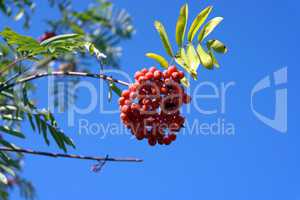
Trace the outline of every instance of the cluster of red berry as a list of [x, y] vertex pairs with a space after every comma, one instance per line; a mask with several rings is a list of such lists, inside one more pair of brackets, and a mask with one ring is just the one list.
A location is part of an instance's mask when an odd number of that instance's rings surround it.
[[151, 146], [157, 145], [155, 143], [168, 145], [176, 140], [176, 134], [183, 126], [185, 120], [180, 113], [180, 108], [182, 104], [186, 104], [190, 102], [190, 97], [185, 93], [184, 88], [180, 82], [180, 80], [184, 77], [184, 73], [180, 71], [174, 66], [170, 66], [168, 69], [162, 72], [154, 67], [147, 69], [143, 69], [135, 73], [135, 83], [130, 85], [129, 89], [122, 92], [122, 96], [120, 97], [119, 102], [121, 112], [120, 116], [123, 122], [131, 131], [134, 136], [139, 140], [146, 138]]
[[39, 37], [38, 41], [41, 42], [42, 42], [52, 37], [53, 37], [57, 35], [53, 32], [46, 32], [41, 36]]

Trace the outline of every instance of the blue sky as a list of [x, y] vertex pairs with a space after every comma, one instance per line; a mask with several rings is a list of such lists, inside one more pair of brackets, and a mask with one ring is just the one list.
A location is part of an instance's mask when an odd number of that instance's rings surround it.
[[[298, 49], [296, 42], [300, 31], [296, 21], [300, 16], [299, 12], [295, 10], [300, 4], [295, 1], [276, 1], [266, 0], [240, 1], [236, 0], [218, 1], [200, 1], [189, 0], [190, 16], [194, 16], [207, 5], [214, 5], [213, 16], [222, 16], [226, 18], [211, 36], [225, 42], [229, 48], [229, 53], [225, 56], [218, 56], [222, 68], [212, 71], [199, 69], [199, 82], [192, 82], [191, 92], [193, 92], [201, 82], [210, 81], [220, 89], [222, 83], [235, 83], [226, 93], [226, 113], [220, 113], [220, 99], [205, 100], [193, 99], [205, 109], [218, 109], [217, 114], [205, 115], [198, 112], [193, 103], [189, 113], [185, 110], [187, 121], [192, 123], [196, 120], [210, 124], [220, 119], [235, 126], [235, 135], [200, 135], [195, 134], [178, 136], [178, 141], [167, 147], [149, 147], [146, 143], [133, 140], [127, 135], [110, 135], [103, 140], [99, 135], [85, 134], [79, 135], [79, 119], [85, 119], [92, 123], [104, 124], [113, 123], [120, 124], [118, 114], [101, 114], [97, 109], [88, 115], [76, 114], [74, 127], [67, 127], [67, 114], [57, 114], [61, 127], [74, 138], [78, 149], [70, 152], [91, 155], [133, 156], [145, 159], [143, 163], [109, 163], [101, 173], [95, 174], [88, 170], [94, 162], [62, 159], [42, 158], [26, 156], [23, 174], [35, 184], [40, 200], [66, 199], [118, 199], [122, 198], [139, 199], [199, 199], [214, 200], [229, 199], [233, 200], [248, 199], [280, 200], [285, 199], [296, 200], [300, 199], [299, 146], [299, 134], [296, 128], [296, 116], [299, 111], [297, 90], [299, 83], [296, 58]], [[121, 62], [122, 69], [131, 75], [142, 67], [155, 64], [143, 55], [149, 51], [164, 53], [158, 36], [153, 27], [153, 21], [157, 19], [163, 22], [172, 37], [180, 6], [187, 1], [156, 0], [143, 1], [115, 0], [116, 6], [127, 9], [132, 16], [137, 31], [133, 39], [122, 43], [123, 51]], [[257, 81], [284, 67], [288, 67], [288, 83], [280, 88], [288, 87], [288, 133], [280, 133], [258, 120], [252, 112], [250, 106], [250, 93]], [[274, 115], [276, 86], [273, 86], [258, 94], [255, 100], [255, 109], [269, 117]], [[31, 31], [26, 33], [35, 37], [40, 36], [47, 28], [42, 19], [57, 17], [57, 13], [48, 11], [46, 2], [38, 1], [37, 13], [35, 13]], [[55, 146], [45, 147], [42, 138], [25, 126], [24, 130], [28, 135], [28, 141], [15, 141], [19, 145], [36, 149], [58, 151]], [[46, 81], [35, 81], [39, 83], [38, 96], [40, 102], [47, 102]], [[77, 106], [84, 106], [91, 100], [86, 91], [79, 90]], [[22, 33], [21, 24], [13, 24], [10, 20], [1, 19], [0, 27], [11, 26]], [[75, 1], [74, 6], [80, 8], [87, 6], [87, 1]], [[106, 108], [118, 108], [115, 96], [111, 104], [105, 103]], [[204, 87], [200, 94], [211, 94], [211, 89]], [[99, 81], [91, 80], [95, 87], [99, 89]], [[17, 192], [13, 192], [13, 199], [19, 199]], [[99, 107], [101, 101], [97, 98]], [[96, 65], [93, 70], [97, 70]]]

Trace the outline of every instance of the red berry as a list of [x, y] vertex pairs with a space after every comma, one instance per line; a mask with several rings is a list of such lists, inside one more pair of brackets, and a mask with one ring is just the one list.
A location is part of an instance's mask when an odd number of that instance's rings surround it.
[[184, 73], [181, 71], [177, 72], [179, 73], [179, 79], [185, 78], [184, 77]]
[[179, 73], [177, 72], [173, 72], [172, 75], [173, 80], [178, 80], [179, 78]]
[[123, 121], [124, 120], [128, 118], [126, 114], [125, 113], [121, 113], [120, 117]]
[[155, 146], [156, 144], [156, 138], [152, 136], [151, 135], [148, 139], [148, 142], [150, 146]]
[[126, 99], [124, 97], [120, 97], [119, 100], [119, 105], [122, 105], [120, 106], [124, 105]]
[[149, 72], [152, 72], [153, 73], [157, 70], [156, 67], [151, 67], [150, 69], [149, 67]]
[[171, 76], [173, 72], [177, 72], [177, 68], [174, 66], [170, 66], [167, 70], [168, 75]]
[[129, 100], [125, 100], [124, 103], [124, 105], [130, 105], [131, 103], [131, 101]]
[[130, 92], [130, 96], [129, 94], [130, 99], [135, 99], [137, 97], [137, 93], [135, 92]]
[[141, 83], [146, 80], [144, 76], [140, 76], [138, 79], [139, 83]]
[[144, 75], [139, 71], [137, 71], [134, 76], [134, 77], [137, 81], [138, 79], [141, 75]]
[[162, 75], [160, 71], [156, 70], [154, 73], [154, 78], [158, 80], [160, 79]]
[[168, 136], [166, 136], [163, 138], [163, 142], [166, 146], [167, 145], [171, 144], [172, 141], [171, 140]]
[[183, 96], [183, 103], [187, 104], [190, 103], [191, 99], [192, 98], [188, 95], [184, 93]]
[[177, 137], [176, 134], [171, 134], [168, 136], [171, 141], [175, 141]]
[[121, 110], [123, 113], [127, 113], [129, 111], [130, 107], [127, 105], [123, 105], [121, 109]]
[[122, 96], [127, 99], [128, 99], [130, 94], [129, 90], [125, 90], [122, 92]]
[[149, 71], [145, 68], [143, 68], [141, 71], [141, 73], [145, 74]]
[[152, 72], [147, 72], [145, 75], [146, 80], [152, 79], [154, 77]]

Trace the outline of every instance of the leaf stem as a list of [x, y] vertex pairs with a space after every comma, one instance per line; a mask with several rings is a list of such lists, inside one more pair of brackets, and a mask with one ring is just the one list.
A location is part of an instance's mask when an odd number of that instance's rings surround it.
[[49, 152], [37, 151], [29, 149], [17, 148], [0, 147], [0, 151], [13, 152], [28, 154], [36, 155], [41, 156], [46, 156], [56, 158], [66, 158], [75, 159], [88, 160], [101, 161], [120, 162], [143, 162], [143, 160], [141, 159], [126, 157], [128, 158], [112, 158], [107, 156], [105, 157], [84, 156], [80, 155], [71, 154], [53, 153]]

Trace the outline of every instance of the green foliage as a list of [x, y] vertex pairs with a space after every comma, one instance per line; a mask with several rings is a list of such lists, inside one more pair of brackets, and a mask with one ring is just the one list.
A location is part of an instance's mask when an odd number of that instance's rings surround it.
[[207, 43], [207, 47], [208, 49], [212, 49], [217, 52], [220, 53], [224, 54], [227, 53], [228, 49], [226, 47], [221, 41], [217, 40], [209, 40]]
[[89, 50], [90, 54], [95, 55], [98, 59], [105, 58], [105, 55], [98, 50], [92, 43], [85, 41], [82, 35], [76, 34], [65, 34], [56, 36], [48, 39], [40, 43], [34, 39], [28, 36], [24, 36], [17, 33], [13, 31], [9, 28], [5, 28], [0, 34], [5, 40], [9, 45], [15, 47], [17, 52], [24, 56], [28, 57], [32, 57], [40, 55], [47, 56], [58, 57], [65, 54], [70, 53], [74, 53], [77, 51], [83, 52], [85, 50]]
[[30, 14], [34, 11], [35, 7], [36, 6], [34, 2], [30, 0], [22, 0], [24, 1], [17, 0], [13, 0], [9, 1], [5, 0], [0, 0], [0, 11], [4, 14], [10, 17], [14, 17], [12, 18], [16, 21], [22, 20], [20, 19], [25, 18], [24, 25], [25, 28], [29, 28]]
[[[48, 110], [37, 108], [30, 98], [31, 94], [35, 92], [35, 87], [31, 82], [12, 89], [6, 89], [5, 85], [15, 82], [31, 74], [35, 74], [37, 70], [42, 71], [48, 70], [49, 64], [55, 62], [55, 64], [67, 63], [72, 63], [75, 67], [86, 66], [90, 61], [91, 57], [86, 54], [87, 52], [94, 56], [102, 64], [117, 67], [121, 53], [120, 42], [125, 39], [129, 39], [133, 35], [134, 31], [130, 15], [124, 10], [116, 10], [111, 2], [95, 0], [93, 5], [79, 11], [72, 8], [72, 0], [48, 0], [53, 7], [52, 9], [57, 9], [61, 15], [57, 19], [47, 21], [48, 30], [58, 35], [40, 43], [34, 38], [19, 34], [8, 28], [1, 31], [0, 34], [4, 42], [0, 41], [0, 147], [19, 148], [8, 140], [13, 137], [25, 141], [27, 135], [37, 131], [47, 145], [56, 144], [58, 148], [66, 152], [70, 148], [75, 148], [74, 142], [60, 128], [53, 114]], [[28, 181], [20, 177], [21, 169], [22, 154], [18, 153], [8, 153], [0, 150], [0, 199], [8, 200], [12, 188], [18, 187], [22, 196], [27, 199], [33, 199], [35, 193], [32, 184]], [[29, 22], [35, 6], [34, 1], [26, 0], [22, 1], [16, 0], [0, 0], [0, 12], [17, 21], [24, 19], [24, 25], [29, 29]], [[121, 90], [113, 83], [108, 82], [111, 99], [112, 92], [120, 96]], [[32, 130], [25, 133], [22, 128], [25, 123], [29, 124]], [[85, 71], [89, 70], [82, 67], [75, 71]]]
[[[134, 28], [132, 24], [132, 20], [129, 14], [123, 9], [120, 10], [113, 6], [111, 2], [103, 0], [101, 1], [97, 1], [81, 11], [74, 10], [72, 7], [71, 1], [67, 0], [57, 2], [53, 1], [53, 5], [57, 5], [61, 15], [57, 20], [47, 20], [48, 24], [53, 32], [60, 34], [68, 33], [72, 32], [84, 35], [85, 40], [95, 44], [93, 45], [108, 57], [103, 62], [104, 65], [109, 65], [114, 67], [118, 67], [118, 63], [122, 50], [119, 44], [122, 40], [131, 38], [134, 32]], [[81, 59], [85, 59], [85, 57], [81, 57]]]
[[[216, 27], [223, 19], [222, 17], [216, 17], [212, 19], [206, 24], [204, 24], [212, 10], [212, 6], [209, 6], [202, 10], [193, 21], [188, 31], [187, 37], [187, 41], [184, 40], [185, 36], [186, 28], [188, 17], [188, 5], [186, 4], [181, 7], [179, 16], [176, 25], [176, 29], [175, 36], [178, 47], [178, 51], [174, 54], [170, 43], [164, 27], [160, 22], [156, 21], [155, 26], [159, 34], [165, 49], [168, 55], [180, 66], [187, 72], [196, 80], [197, 78], [197, 72], [200, 65], [201, 65], [208, 69], [212, 69], [219, 66], [218, 62], [213, 52], [213, 51], [224, 54], [228, 51], [226, 47], [223, 43], [218, 40], [210, 40], [206, 42], [207, 49], [205, 49], [203, 43], [206, 38]], [[162, 66], [166, 67], [167, 63], [165, 58], [155, 53], [147, 53], [146, 56], [153, 59], [157, 62]], [[189, 84], [187, 78], [181, 82], [186, 86], [190, 85]], [[198, 33], [198, 42], [196, 43], [194, 42], [194, 38]]]
[[223, 19], [222, 17], [216, 17], [214, 18], [207, 23], [200, 32], [198, 37], [198, 41], [201, 42], [212, 32], [215, 28]]
[[186, 3], [185, 5], [181, 7], [179, 17], [177, 21], [176, 28], [176, 41], [179, 47], [182, 47], [184, 40], [185, 33], [188, 19], [188, 6]]
[[158, 21], [155, 21], [155, 27], [160, 36], [162, 42], [168, 55], [172, 57], [174, 56], [172, 48], [167, 34], [163, 25], [163, 24]]
[[146, 56], [152, 59], [153, 59], [159, 63], [162, 67], [167, 68], [168, 68], [169, 65], [167, 60], [163, 57], [160, 55], [153, 53], [147, 53]]
[[201, 26], [205, 21], [212, 10], [212, 7], [210, 6], [206, 8], [198, 14], [198, 15], [194, 20], [192, 24], [188, 33], [188, 41], [191, 42], [192, 42], [196, 34]]

